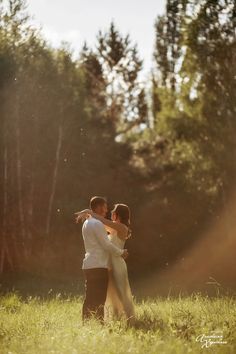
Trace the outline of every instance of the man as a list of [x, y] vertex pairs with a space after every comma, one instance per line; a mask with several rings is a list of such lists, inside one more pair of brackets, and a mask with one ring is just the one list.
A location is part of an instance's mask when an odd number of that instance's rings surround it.
[[[82, 316], [83, 320], [91, 317], [91, 315], [94, 315], [103, 322], [104, 316], [104, 306], [106, 298], [108, 283], [108, 269], [109, 255], [110, 253], [120, 257], [126, 258], [128, 254], [127, 250], [121, 249], [117, 247], [111, 242], [107, 236], [107, 233], [102, 222], [90, 216], [83, 224], [82, 231], [85, 249], [85, 256], [82, 267], [85, 278], [85, 298], [83, 306]], [[107, 203], [104, 198], [96, 196], [90, 199], [90, 209], [101, 216], [105, 217], [107, 213]]]

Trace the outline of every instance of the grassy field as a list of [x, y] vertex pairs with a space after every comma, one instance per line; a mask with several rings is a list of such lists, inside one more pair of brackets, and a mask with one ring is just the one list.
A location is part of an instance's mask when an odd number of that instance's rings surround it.
[[[81, 316], [82, 298], [71, 297], [63, 298], [60, 294], [44, 300], [36, 297], [29, 297], [23, 300], [14, 292], [0, 297], [0, 354], [45, 354], [49, 353], [76, 354], [108, 354], [131, 353], [156, 354], [215, 353], [236, 353], [236, 300], [231, 297], [208, 298], [197, 294], [190, 297], [168, 298], [156, 298], [156, 300], [146, 300], [136, 304], [137, 322], [134, 327], [127, 328], [124, 323], [116, 322], [103, 326], [94, 320], [89, 321], [86, 325], [81, 324]], [[206, 348], [202, 348], [204, 342], [195, 341], [199, 335], [223, 335], [223, 338], [210, 338], [214, 341], [220, 340], [228, 343], [220, 344], [213, 344]]]

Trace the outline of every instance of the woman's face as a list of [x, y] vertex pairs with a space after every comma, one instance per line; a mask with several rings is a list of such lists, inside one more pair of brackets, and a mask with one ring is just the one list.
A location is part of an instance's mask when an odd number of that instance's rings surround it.
[[116, 221], [117, 220], [117, 216], [115, 212], [111, 212], [111, 219], [112, 221]]

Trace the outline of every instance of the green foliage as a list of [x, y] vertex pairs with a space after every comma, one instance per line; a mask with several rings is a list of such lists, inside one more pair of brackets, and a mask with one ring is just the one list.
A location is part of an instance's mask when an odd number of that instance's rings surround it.
[[159, 85], [170, 88], [172, 91], [176, 91], [176, 71], [179, 59], [181, 55], [181, 51], [182, 31], [181, 33], [182, 26], [183, 8], [180, 0], [167, 0], [166, 9], [166, 14], [157, 18], [155, 25], [156, 34], [155, 41], [155, 46], [154, 57], [156, 65], [155, 69], [158, 80]]
[[235, 159], [236, 148], [234, 139], [236, 126], [234, 97], [235, 87], [235, 44], [234, 17], [235, 5], [233, 1], [222, 1], [218, 2], [206, 1], [197, 2], [191, 1], [169, 1], [167, 5], [166, 14], [157, 20], [156, 27], [156, 49], [155, 53], [156, 65], [156, 75], [153, 86], [154, 122], [155, 132], [168, 140], [166, 156], [183, 182], [188, 191], [196, 190], [209, 196], [214, 200], [222, 193], [222, 188], [226, 191], [230, 190], [236, 171], [230, 162]]
[[134, 127], [138, 127], [142, 123], [147, 123], [147, 105], [145, 99], [144, 89], [139, 81], [139, 74], [142, 68], [142, 62], [139, 58], [137, 47], [136, 45], [132, 46], [129, 36], [123, 37], [115, 27], [114, 23], [112, 22], [107, 33], [98, 32], [98, 57], [103, 69], [103, 72], [106, 79], [107, 85], [106, 91], [107, 95], [108, 117], [113, 121], [117, 128], [118, 134], [124, 134]]

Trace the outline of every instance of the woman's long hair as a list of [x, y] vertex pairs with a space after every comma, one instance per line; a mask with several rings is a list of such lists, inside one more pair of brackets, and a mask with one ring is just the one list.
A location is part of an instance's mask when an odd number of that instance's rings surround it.
[[115, 204], [113, 209], [112, 212], [116, 213], [117, 217], [119, 217], [120, 222], [127, 226], [128, 227], [128, 231], [127, 238], [130, 238], [131, 236], [130, 219], [130, 210], [128, 206], [124, 204], [122, 204], [118, 203], [120, 204]]

